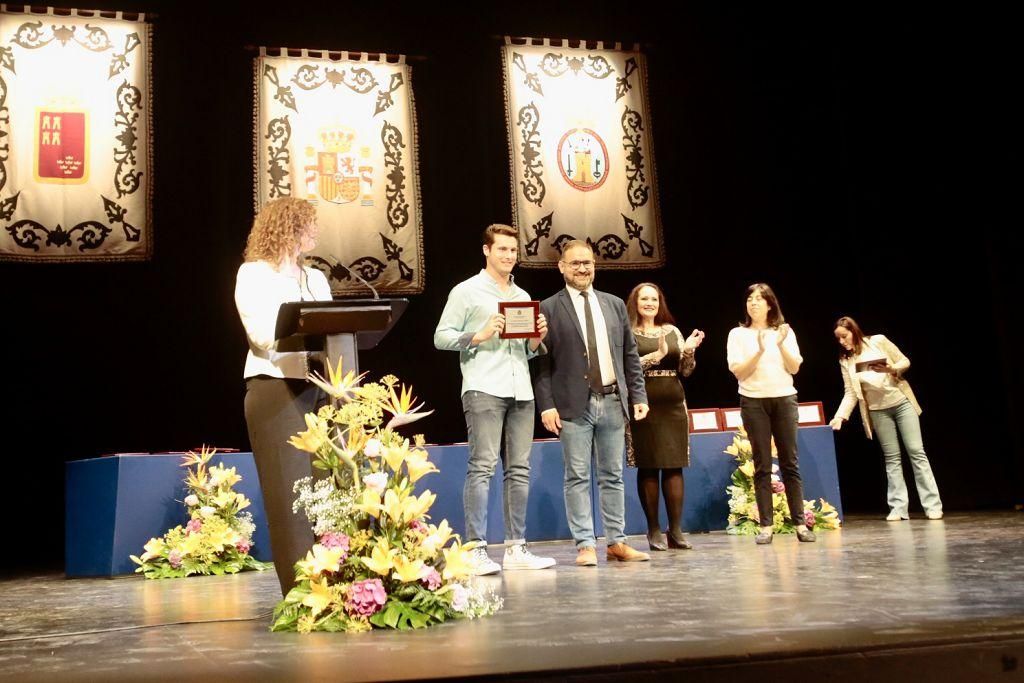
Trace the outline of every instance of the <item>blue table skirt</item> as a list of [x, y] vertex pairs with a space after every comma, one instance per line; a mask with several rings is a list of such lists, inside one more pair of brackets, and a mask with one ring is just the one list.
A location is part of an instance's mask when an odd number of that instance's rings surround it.
[[[71, 576], [109, 576], [134, 572], [135, 567], [128, 555], [140, 555], [146, 542], [188, 519], [182, 500], [186, 494], [180, 455], [120, 455], [66, 463], [66, 575]], [[733, 432], [691, 434], [690, 466], [685, 469], [684, 529], [693, 533], [723, 529], [727, 526], [728, 507], [726, 490], [736, 461], [722, 451], [732, 442]], [[570, 539], [563, 498], [563, 465], [559, 441], [535, 441], [531, 456], [531, 485], [527, 521], [527, 536], [530, 541]], [[439, 494], [430, 514], [435, 522], [445, 518], [459, 534], [464, 530], [462, 491], [467, 468], [468, 448], [465, 444], [428, 447], [429, 456], [442, 472], [423, 477], [417, 487]], [[832, 430], [826, 426], [799, 428], [798, 444], [805, 499], [825, 498], [842, 513]], [[252, 500], [251, 512], [257, 527], [252, 554], [260, 560], [271, 560], [268, 532], [255, 467], [250, 452], [215, 455], [213, 462], [235, 467], [243, 479], [235, 488]], [[636, 492], [636, 469], [625, 467], [626, 533], [645, 534], [646, 525]], [[491, 484], [487, 537], [492, 544], [504, 541], [500, 463]], [[603, 533], [594, 484], [594, 518], [597, 535]]]

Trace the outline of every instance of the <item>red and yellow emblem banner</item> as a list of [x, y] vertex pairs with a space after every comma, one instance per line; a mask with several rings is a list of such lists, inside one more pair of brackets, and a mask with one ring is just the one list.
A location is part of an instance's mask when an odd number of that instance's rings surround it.
[[423, 254], [415, 117], [410, 68], [402, 56], [350, 59], [347, 53], [323, 53], [306, 50], [297, 51], [301, 56], [273, 55], [263, 48], [255, 66], [256, 90], [256, 208], [281, 195], [305, 198], [316, 207], [320, 229], [319, 244], [307, 261], [326, 273], [335, 295], [366, 295], [368, 291], [356, 274], [384, 294], [422, 293], [424, 285]]
[[0, 260], [36, 262], [146, 260], [152, 253], [150, 186], [151, 166], [150, 29], [143, 16], [128, 21], [120, 14], [73, 10], [67, 15], [15, 12], [4, 7], [0, 12], [0, 138], [4, 144], [0, 148]]

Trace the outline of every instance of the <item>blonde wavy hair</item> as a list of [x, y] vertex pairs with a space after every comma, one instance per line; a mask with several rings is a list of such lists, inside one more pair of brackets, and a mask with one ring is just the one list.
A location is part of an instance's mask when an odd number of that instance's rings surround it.
[[315, 208], [307, 201], [291, 197], [282, 197], [266, 203], [255, 218], [247, 242], [244, 254], [246, 262], [263, 260], [276, 264], [289, 254], [297, 253], [302, 237], [308, 226], [316, 220]]

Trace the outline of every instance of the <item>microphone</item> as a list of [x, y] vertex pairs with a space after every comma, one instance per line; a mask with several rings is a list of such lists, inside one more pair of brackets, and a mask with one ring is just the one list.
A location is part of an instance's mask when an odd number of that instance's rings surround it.
[[377, 290], [354, 269], [350, 268], [334, 258], [335, 257], [328, 257], [332, 265], [332, 269], [337, 268], [342, 269], [352, 277], [364, 285], [372, 292], [374, 300], [379, 300], [380, 298]]

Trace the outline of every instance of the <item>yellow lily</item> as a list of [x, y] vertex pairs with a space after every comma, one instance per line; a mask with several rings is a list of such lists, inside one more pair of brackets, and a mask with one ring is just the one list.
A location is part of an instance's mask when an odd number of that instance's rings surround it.
[[470, 576], [472, 566], [471, 559], [472, 555], [470, 551], [463, 546], [457, 544], [443, 550], [445, 565], [442, 574], [443, 579], [447, 580], [459, 580]]
[[416, 400], [412, 393], [412, 388], [402, 384], [400, 394], [395, 391], [394, 384], [389, 385], [390, 401], [383, 404], [382, 408], [393, 416], [385, 428], [394, 429], [432, 414], [433, 410], [422, 413], [418, 412], [425, 404], [414, 405]]
[[195, 555], [202, 545], [203, 539], [203, 534], [195, 533], [186, 535], [179, 549], [182, 555], [186, 555], [190, 556]]
[[447, 519], [444, 519], [439, 526], [429, 525], [427, 534], [420, 544], [419, 549], [426, 557], [432, 557], [436, 555], [439, 549], [445, 545], [452, 536], [452, 531], [448, 523]]
[[423, 450], [418, 449], [410, 452], [406, 458], [405, 464], [409, 475], [410, 482], [414, 483], [427, 474], [432, 473], [439, 472], [438, 468], [433, 463], [428, 460], [427, 452]]
[[317, 542], [308, 553], [305, 559], [296, 563], [297, 568], [303, 577], [313, 578], [319, 576], [325, 572], [335, 572], [339, 570], [342, 557], [344, 550], [327, 548]]
[[375, 573], [386, 577], [394, 565], [394, 558], [398, 551], [396, 548], [391, 548], [388, 543], [386, 538], [382, 538], [373, 549], [369, 558], [365, 557], [361, 558], [366, 567]]
[[310, 585], [311, 592], [303, 598], [302, 604], [311, 608], [311, 613], [314, 618], [324, 610], [328, 608], [332, 601], [332, 596], [327, 583], [327, 578], [323, 577], [319, 582], [311, 580]]
[[385, 493], [382, 507], [381, 508], [385, 514], [397, 524], [401, 521], [404, 509], [404, 502], [407, 496], [405, 492], [400, 493], [393, 489], [388, 489]]
[[397, 473], [403, 463], [404, 463], [408, 453], [408, 449], [407, 444], [395, 447], [388, 447], [384, 449], [382, 458], [393, 471]]
[[160, 556], [165, 548], [165, 545], [162, 539], [152, 538], [145, 544], [144, 548], [145, 552], [141, 556], [140, 560], [147, 561], [156, 557]]
[[225, 486], [230, 487], [241, 481], [241, 476], [236, 473], [236, 467], [226, 468], [222, 465], [218, 465], [210, 468], [210, 482], [212, 487]]
[[742, 473], [751, 478], [754, 474], [754, 465], [752, 460], [747, 460], [738, 468]]
[[403, 583], [409, 583], [418, 581], [422, 579], [430, 573], [430, 567], [426, 566], [422, 560], [411, 560], [402, 555], [397, 555], [394, 559], [394, 572], [393, 577]]
[[307, 427], [306, 431], [300, 432], [289, 439], [289, 443], [297, 449], [311, 453], [317, 453], [328, 441], [326, 433], [326, 426], [318, 416], [312, 413], [308, 413], [304, 416]]
[[243, 510], [251, 505], [250, 501], [244, 494], [236, 492], [235, 495], [236, 508], [235, 509], [236, 512]]
[[725, 452], [735, 457], [739, 454], [739, 449], [735, 443], [728, 446], [725, 450]]
[[[207, 534], [207, 541], [218, 552], [227, 546], [234, 545], [239, 538], [239, 534], [230, 528], [231, 527], [225, 527], [218, 529]], [[198, 536], [197, 534], [193, 534], [188, 537]]]
[[436, 500], [436, 494], [426, 490], [419, 497], [413, 496], [409, 496], [402, 501], [402, 518], [406, 521], [417, 519], [423, 516]]
[[356, 375], [355, 371], [351, 370], [344, 374], [342, 368], [342, 361], [340, 357], [336, 367], [332, 366], [328, 359], [325, 363], [328, 377], [326, 378], [317, 373], [311, 373], [307, 375], [307, 379], [320, 388], [333, 398], [339, 400], [349, 400], [359, 395], [359, 383], [367, 373]]
[[353, 506], [358, 510], [375, 518], [379, 517], [382, 508], [380, 495], [372, 489], [367, 488], [363, 490], [360, 500]]

